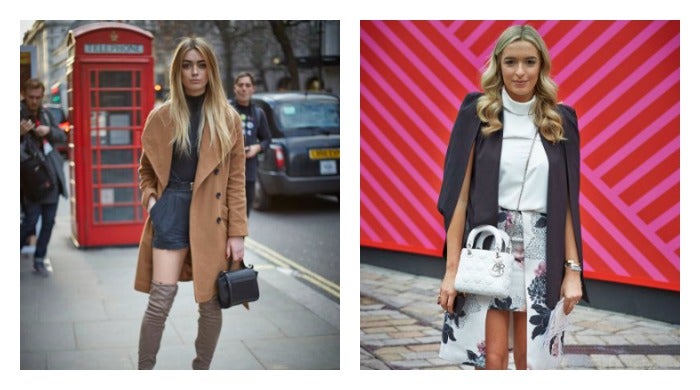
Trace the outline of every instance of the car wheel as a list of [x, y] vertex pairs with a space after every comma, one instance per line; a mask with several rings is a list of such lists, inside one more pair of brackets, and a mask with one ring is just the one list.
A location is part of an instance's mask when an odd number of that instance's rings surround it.
[[255, 193], [253, 203], [253, 209], [261, 211], [269, 210], [272, 206], [272, 196], [266, 193], [259, 181], [260, 180], [256, 180], [255, 189]]

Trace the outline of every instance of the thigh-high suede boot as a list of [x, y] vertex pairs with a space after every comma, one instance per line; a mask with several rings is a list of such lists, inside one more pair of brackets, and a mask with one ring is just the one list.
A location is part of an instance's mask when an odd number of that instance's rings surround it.
[[196, 370], [208, 370], [218, 341], [222, 325], [222, 312], [216, 297], [211, 300], [199, 304], [198, 336], [195, 342], [196, 356], [192, 363], [192, 368]]
[[156, 356], [159, 350], [162, 336], [166, 320], [172, 306], [178, 287], [177, 285], [169, 285], [152, 283], [150, 293], [148, 305], [143, 318], [140, 332], [138, 358], [138, 369], [153, 369], [156, 362]]

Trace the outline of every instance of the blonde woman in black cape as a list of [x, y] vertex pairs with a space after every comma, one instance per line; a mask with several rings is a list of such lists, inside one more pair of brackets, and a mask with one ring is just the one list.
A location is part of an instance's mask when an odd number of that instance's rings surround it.
[[[485, 369], [507, 369], [509, 361], [509, 350], [512, 345], [515, 367], [519, 369], [555, 368], [560, 361], [563, 349], [563, 333], [551, 333], [556, 304], [562, 299], [563, 311], [568, 315], [582, 298], [587, 300], [582, 273], [582, 252], [579, 210], [579, 136], [576, 112], [570, 107], [557, 103], [557, 86], [550, 77], [551, 62], [545, 42], [534, 28], [527, 26], [509, 26], [498, 39], [482, 79], [483, 93], [469, 93], [464, 100], [453, 128], [446, 155], [443, 181], [437, 207], [444, 217], [446, 270], [437, 301], [446, 312], [440, 354], [443, 358]], [[510, 235], [516, 260], [508, 297], [501, 299], [471, 295], [458, 297], [454, 284], [460, 253], [472, 228], [486, 224], [496, 226]]]

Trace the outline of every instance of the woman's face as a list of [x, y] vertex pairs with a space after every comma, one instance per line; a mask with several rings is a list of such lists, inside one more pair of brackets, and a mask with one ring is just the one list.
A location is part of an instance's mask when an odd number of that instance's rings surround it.
[[199, 96], [205, 92], [208, 81], [207, 64], [203, 56], [196, 49], [191, 49], [187, 52], [186, 52], [181, 65], [181, 77], [184, 90], [187, 95], [192, 96]]
[[533, 97], [538, 80], [541, 64], [539, 53], [535, 46], [529, 42], [520, 40], [512, 43], [505, 47], [500, 57], [500, 67], [505, 87], [510, 97], [514, 100], [520, 102], [527, 102]]

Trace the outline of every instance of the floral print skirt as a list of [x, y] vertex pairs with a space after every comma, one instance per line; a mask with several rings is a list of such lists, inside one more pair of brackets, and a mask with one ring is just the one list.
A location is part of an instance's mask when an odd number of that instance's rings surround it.
[[[485, 339], [485, 330], [486, 314], [488, 309], [527, 312], [527, 369], [546, 369], [557, 368], [562, 358], [563, 331], [553, 335], [549, 330], [550, 309], [545, 305], [546, 289], [546, 214], [528, 211], [516, 211], [500, 209], [498, 217], [498, 228], [509, 234], [512, 244], [512, 253], [515, 259], [509, 296], [502, 299], [473, 295], [467, 295], [465, 303], [461, 309], [453, 315], [445, 312], [440, 357], [447, 360], [483, 368], [486, 360]], [[512, 333], [509, 344], [512, 345]]]

